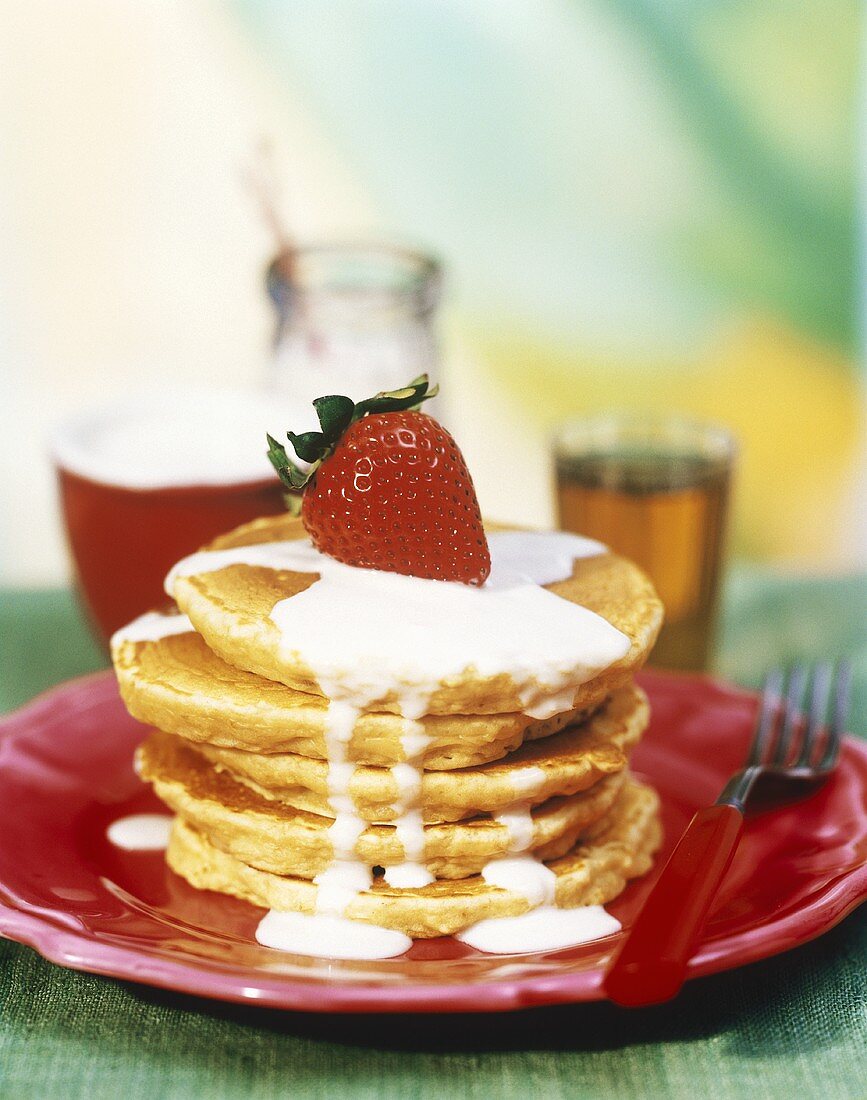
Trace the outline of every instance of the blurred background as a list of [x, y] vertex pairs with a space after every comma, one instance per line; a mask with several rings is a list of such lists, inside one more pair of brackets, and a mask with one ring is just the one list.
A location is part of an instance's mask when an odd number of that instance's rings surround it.
[[[867, 546], [864, 373], [857, 144], [860, 20], [855, 0], [535, 0], [77, 0], [7, 0], [0, 8], [0, 467], [0, 584], [33, 587], [65, 584], [69, 573], [45, 440], [53, 420], [146, 381], [256, 383], [268, 368], [274, 321], [263, 278], [276, 242], [249, 188], [249, 171], [267, 149], [284, 226], [300, 241], [383, 236], [423, 247], [441, 257], [447, 271], [440, 329], [447, 417], [466, 454], [487, 515], [539, 524], [552, 518], [548, 441], [552, 426], [567, 416], [606, 408], [674, 409], [729, 425], [741, 442], [730, 547], [736, 559], [779, 574], [850, 575], [863, 568]], [[755, 573], [740, 573], [734, 582], [747, 592]]]

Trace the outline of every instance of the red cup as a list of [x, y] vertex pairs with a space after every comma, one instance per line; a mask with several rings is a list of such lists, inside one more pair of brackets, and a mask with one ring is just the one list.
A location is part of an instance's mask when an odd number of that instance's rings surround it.
[[143, 612], [167, 604], [163, 580], [173, 564], [226, 531], [264, 515], [279, 514], [285, 510], [284, 491], [275, 473], [269, 477], [265, 443], [268, 418], [289, 416], [282, 403], [261, 394], [212, 388], [145, 394], [113, 406], [88, 411], [56, 429], [53, 445], [60, 500], [79, 593], [95, 630], [104, 644], [116, 630]]
[[220, 534], [263, 515], [275, 515], [285, 510], [281, 485], [277, 479], [238, 484], [136, 489], [96, 482], [58, 466], [59, 490], [79, 592], [91, 622], [104, 644], [117, 629], [143, 612], [166, 603], [163, 581], [172, 564]]

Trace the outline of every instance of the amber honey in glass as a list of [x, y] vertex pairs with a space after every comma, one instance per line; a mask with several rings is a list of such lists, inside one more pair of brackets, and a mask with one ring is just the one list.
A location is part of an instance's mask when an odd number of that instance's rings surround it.
[[606, 416], [570, 423], [559, 432], [555, 442], [557, 504], [560, 527], [604, 542], [611, 550], [638, 563], [651, 577], [665, 606], [665, 623], [649, 662], [660, 667], [697, 671], [707, 669], [712, 656], [720, 585], [733, 450], [731, 438], [723, 429], [667, 417]]

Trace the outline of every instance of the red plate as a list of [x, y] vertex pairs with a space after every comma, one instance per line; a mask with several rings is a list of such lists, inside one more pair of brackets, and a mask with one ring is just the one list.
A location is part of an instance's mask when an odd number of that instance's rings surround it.
[[[194, 890], [165, 867], [161, 852], [121, 852], [105, 840], [106, 826], [118, 817], [161, 808], [132, 772], [132, 750], [144, 731], [123, 709], [110, 672], [64, 684], [3, 721], [0, 738], [0, 932], [64, 966], [226, 1000], [313, 1011], [488, 1011], [601, 998], [600, 977], [618, 937], [564, 951], [503, 957], [480, 954], [449, 939], [419, 942], [402, 958], [378, 962], [341, 962], [295, 956], [260, 947], [252, 936], [263, 911], [228, 897]], [[689, 974], [694, 977], [734, 967], [792, 948], [830, 928], [867, 897], [867, 746], [849, 740], [834, 778], [806, 800], [752, 816]], [[662, 794], [668, 850], [696, 807], [711, 802], [746, 751], [756, 697], [710, 680], [654, 673], [641, 677], [653, 705], [653, 721], [633, 764]], [[647, 879], [633, 884], [609, 909], [627, 926], [650, 885]]]

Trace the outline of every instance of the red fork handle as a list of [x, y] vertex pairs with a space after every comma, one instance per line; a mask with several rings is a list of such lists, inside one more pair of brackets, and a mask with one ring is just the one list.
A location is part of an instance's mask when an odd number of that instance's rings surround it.
[[635, 1007], [663, 1002], [675, 996], [684, 982], [686, 969], [720, 884], [732, 859], [743, 829], [743, 812], [728, 804], [718, 804], [698, 811], [675, 848], [605, 977], [603, 988], [612, 1001], [625, 1007]]

